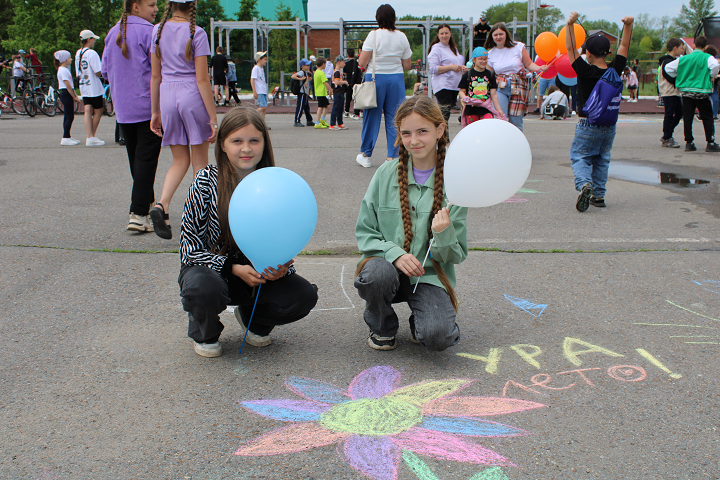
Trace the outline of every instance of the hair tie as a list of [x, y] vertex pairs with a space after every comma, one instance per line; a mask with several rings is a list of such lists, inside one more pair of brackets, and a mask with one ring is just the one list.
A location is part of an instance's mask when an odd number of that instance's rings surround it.
[[194, 33], [191, 33], [190, 35], [190, 39], [193, 39], [194, 37]]

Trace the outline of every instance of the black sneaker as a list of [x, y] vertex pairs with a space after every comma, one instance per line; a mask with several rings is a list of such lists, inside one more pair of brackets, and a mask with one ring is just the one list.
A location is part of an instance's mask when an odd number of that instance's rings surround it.
[[305, 125], [299, 122], [295, 122], [294, 125], [294, 127], [305, 127]]
[[367, 342], [370, 347], [376, 350], [394, 350], [397, 346], [396, 337], [382, 337], [377, 335], [373, 333], [370, 333]]
[[686, 143], [685, 151], [696, 151], [697, 149], [694, 143], [690, 142], [688, 143]]
[[417, 339], [415, 333], [415, 328], [414, 315], [409, 316], [409, 322], [411, 337], [411, 342], [415, 344], [419, 344], [420, 343]]
[[708, 143], [705, 151], [708, 152], [720, 152], [720, 145], [716, 144], [718, 143], [711, 142], [709, 143]]
[[311, 121], [310, 121], [305, 124], [309, 127], [314, 127], [315, 125], [315, 123]]
[[583, 187], [579, 196], [576, 203], [576, 209], [580, 212], [585, 212], [589, 207], [589, 200], [593, 192], [592, 187], [590, 183], [586, 183]]
[[594, 197], [594, 196], [589, 199], [589, 203], [594, 206], [602, 208], [606, 206], [605, 202], [604, 201], [604, 197]]
[[680, 146], [677, 142], [676, 143], [672, 137], [666, 140], [664, 138], [662, 141], [662, 147], [673, 148], [679, 148]]

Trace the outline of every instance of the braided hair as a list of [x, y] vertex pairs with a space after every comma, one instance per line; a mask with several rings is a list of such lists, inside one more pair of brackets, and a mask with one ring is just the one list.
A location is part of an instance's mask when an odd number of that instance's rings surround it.
[[190, 37], [186, 45], [185, 54], [185, 59], [188, 61], [192, 60], [194, 51], [193, 44], [193, 40], [195, 32], [196, 24], [196, 2], [194, 1], [190, 3]]
[[[403, 249], [409, 252], [413, 237], [412, 222], [408, 193], [408, 167], [409, 153], [402, 143], [399, 128], [403, 119], [414, 112], [434, 124], [436, 127], [445, 122], [442, 112], [436, 102], [427, 97], [415, 96], [401, 104], [397, 112], [395, 120], [398, 130], [398, 136], [395, 143], [399, 147], [398, 180], [402, 219], [405, 236]], [[430, 216], [430, 220], [441, 210], [444, 197], [443, 193], [444, 177], [444, 163], [447, 146], [449, 142], [448, 131], [446, 128], [443, 134], [437, 141], [437, 162], [435, 167], [434, 190], [434, 196]], [[432, 263], [439, 279], [447, 291], [454, 309], [458, 310], [458, 304], [455, 292], [440, 264], [433, 258]], [[428, 238], [432, 238], [431, 221], [428, 226]]]
[[163, 28], [169, 17], [173, 6], [175, 2], [168, 1], [162, 18], [159, 24], [157, 36], [155, 40], [155, 46], [156, 50], [155, 53], [157, 58], [161, 60], [161, 54], [159, 45], [162, 32]]

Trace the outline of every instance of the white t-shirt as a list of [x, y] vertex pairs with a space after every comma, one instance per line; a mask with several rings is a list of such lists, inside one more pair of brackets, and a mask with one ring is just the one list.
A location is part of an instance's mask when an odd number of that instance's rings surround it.
[[522, 55], [525, 45], [521, 42], [516, 42], [515, 47], [509, 47], [499, 48], [495, 47], [490, 50], [488, 54], [488, 66], [494, 70], [495, 74], [508, 75], [520, 72], [524, 67], [522, 60]]
[[[101, 60], [99, 54], [92, 49], [87, 48], [83, 48], [77, 51], [75, 58], [75, 63], [76, 73], [79, 79], [79, 86], [82, 97], [95, 97], [102, 96], [105, 91], [100, 79], [96, 74], [101, 72]], [[80, 62], [82, 55], [82, 64]]]
[[257, 65], [255, 65], [252, 70], [251, 75], [251, 79], [255, 79], [255, 90], [258, 95], [268, 93], [268, 89], [263, 68]]
[[25, 73], [22, 69], [21, 67], [24, 67], [24, 65], [21, 61], [17, 60], [14, 60], [13, 67], [13, 76], [18, 77], [23, 77]]
[[325, 76], [330, 80], [332, 80], [333, 75], [334, 71], [334, 67], [332, 63], [328, 60], [324, 69]]
[[373, 62], [376, 62], [375, 73], [380, 74], [392, 74], [403, 73], [402, 60], [410, 59], [413, 54], [406, 36], [398, 30], [391, 31], [384, 29], [378, 29], [369, 33], [362, 47], [362, 51], [372, 52], [374, 47], [375, 37], [377, 35], [376, 45], [377, 51], [374, 55], [374, 60], [370, 61], [366, 70], [367, 73], [372, 73], [373, 69]]
[[66, 79], [72, 87], [73, 85], [73, 80], [71, 72], [67, 67], [59, 66], [57, 74], [58, 81], [58, 85], [59, 90], [67, 89], [65, 82]]

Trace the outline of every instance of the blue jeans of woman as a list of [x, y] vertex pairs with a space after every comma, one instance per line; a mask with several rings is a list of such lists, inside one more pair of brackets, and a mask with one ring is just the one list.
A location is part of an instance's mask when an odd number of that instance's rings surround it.
[[[377, 104], [376, 108], [364, 110], [361, 138], [361, 151], [366, 157], [371, 157], [378, 137], [381, 121], [384, 114], [387, 143], [387, 158], [398, 158], [399, 147], [395, 146], [397, 135], [397, 129], [395, 125], [395, 115], [399, 106], [404, 102], [405, 96], [404, 73], [397, 74], [375, 74], [375, 80]], [[372, 74], [366, 74], [365, 79], [368, 80], [372, 78]]]
[[514, 115], [512, 116], [508, 114], [509, 101], [511, 96], [511, 83], [509, 77], [506, 86], [502, 88], [497, 89], [499, 103], [502, 110], [508, 118], [509, 122], [514, 125], [522, 131], [523, 131], [523, 115]]
[[571, 146], [570, 155], [573, 172], [575, 176], [575, 184], [576, 190], [580, 191], [585, 184], [590, 183], [593, 189], [593, 196], [597, 198], [605, 196], [611, 153], [616, 131], [616, 126], [591, 126], [585, 118], [581, 118], [576, 125], [575, 136]]

